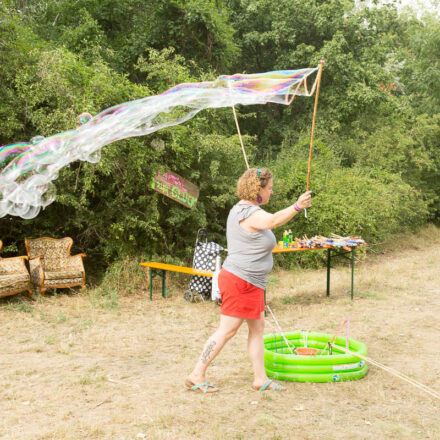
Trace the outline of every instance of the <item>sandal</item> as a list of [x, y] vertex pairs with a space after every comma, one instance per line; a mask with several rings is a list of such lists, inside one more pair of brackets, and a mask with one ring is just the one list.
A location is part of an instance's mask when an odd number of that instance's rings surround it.
[[[252, 386], [253, 389], [257, 391], [286, 391], [286, 388], [279, 384], [275, 382], [271, 379], [269, 379], [263, 386], [259, 387]], [[271, 385], [272, 383], [272, 387]]]
[[[185, 386], [188, 390], [195, 391], [199, 391], [205, 393], [213, 393], [218, 391], [220, 390], [213, 385], [205, 381], [198, 384], [194, 384], [193, 382], [186, 378], [185, 382]], [[214, 390], [209, 390], [210, 386]]]

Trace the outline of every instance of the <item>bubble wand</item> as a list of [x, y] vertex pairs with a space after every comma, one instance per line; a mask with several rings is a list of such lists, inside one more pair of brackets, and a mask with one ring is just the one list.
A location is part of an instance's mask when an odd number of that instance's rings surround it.
[[164, 128], [182, 124], [204, 109], [245, 105], [265, 104], [269, 102], [288, 105], [295, 95], [312, 96], [316, 88], [317, 75], [311, 90], [307, 89], [306, 78], [318, 70], [318, 67], [250, 74], [221, 75], [213, 81], [179, 84], [158, 95], [150, 96], [119, 104], [106, 109], [87, 121], [88, 115], [82, 115], [84, 123], [73, 129], [44, 138], [40, 136], [34, 137], [31, 142], [0, 146], [0, 217], [15, 215], [27, 219], [35, 218], [40, 211], [54, 201], [56, 192], [54, 183], [61, 169], [78, 160], [96, 163], [100, 160], [101, 151], [104, 146], [122, 139], [147, 135]]
[[[310, 187], [310, 183], [311, 165], [313, 148], [314, 136], [316, 117], [318, 102], [320, 86], [323, 66], [324, 62], [324, 58], [322, 58], [319, 67], [316, 83], [316, 90], [314, 107], [314, 111], [312, 120], [312, 124], [310, 144], [308, 163], [308, 167], [307, 180], [306, 190], [309, 191]], [[304, 211], [305, 218], [307, 219], [307, 207]]]

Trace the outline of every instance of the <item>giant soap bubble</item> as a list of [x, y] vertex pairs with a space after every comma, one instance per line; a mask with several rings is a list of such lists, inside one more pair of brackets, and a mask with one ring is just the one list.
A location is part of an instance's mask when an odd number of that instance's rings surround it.
[[94, 117], [87, 114], [80, 115], [81, 125], [75, 129], [48, 137], [36, 136], [28, 143], [19, 143], [0, 147], [0, 162], [3, 166], [0, 175], [0, 218], [8, 214], [28, 219], [36, 217], [40, 211], [55, 200], [55, 188], [52, 183], [62, 168], [77, 160], [95, 163], [99, 161], [102, 147], [120, 139], [150, 134], [163, 128], [183, 123], [203, 109], [239, 105], [264, 104], [268, 102], [289, 104], [297, 94], [311, 96], [315, 91], [316, 80], [309, 91], [306, 78], [319, 68], [307, 68], [298, 70], [275, 71], [259, 74], [220, 76], [214, 82], [191, 83], [180, 84], [160, 94], [124, 103], [108, 108]]

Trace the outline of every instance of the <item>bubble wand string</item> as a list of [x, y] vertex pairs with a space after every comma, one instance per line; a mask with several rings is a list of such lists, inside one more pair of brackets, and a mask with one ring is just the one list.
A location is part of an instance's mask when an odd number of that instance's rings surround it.
[[235, 107], [233, 104], [232, 108], [236, 126], [243, 154], [247, 169], [249, 169], [249, 165], [246, 154], [242, 138], [238, 121], [236, 113]]
[[331, 343], [331, 346], [335, 348], [343, 351], [348, 354], [355, 356], [364, 360], [371, 364], [376, 366], [401, 379], [411, 384], [420, 389], [426, 393], [440, 400], [440, 393], [417, 381], [392, 368], [378, 362], [369, 357], [361, 355], [359, 353], [349, 350], [344, 347]]
[[[295, 355], [296, 353], [294, 351], [296, 348], [293, 344], [289, 343], [289, 342], [285, 336], [278, 322], [269, 305], [267, 304], [266, 303], [266, 307], [269, 311], [277, 327], [279, 332], [283, 338], [292, 355]], [[293, 345], [294, 349], [294, 350], [292, 350], [291, 345]]]

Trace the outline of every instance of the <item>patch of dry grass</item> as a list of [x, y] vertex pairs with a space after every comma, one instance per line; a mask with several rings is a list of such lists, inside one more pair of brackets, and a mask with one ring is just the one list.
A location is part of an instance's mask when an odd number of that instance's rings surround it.
[[[286, 383], [287, 393], [259, 393], [251, 390], [251, 365], [245, 349], [247, 334], [245, 325], [215, 361], [209, 372], [209, 379], [222, 389], [216, 395], [204, 395], [185, 391], [183, 380], [192, 367], [206, 338], [216, 329], [219, 307], [209, 302], [190, 304], [183, 301], [181, 295], [190, 280], [180, 277], [170, 286], [174, 296], [163, 300], [158, 288], [149, 302], [146, 282], [132, 294], [118, 295], [115, 303], [103, 303], [104, 296], [92, 291], [85, 295], [60, 292], [31, 300], [18, 296], [0, 300], [0, 366], [0, 439], [62, 440], [69, 439], [272, 439], [440, 439], [439, 414], [440, 402], [373, 366], [363, 380], [345, 383], [312, 384]], [[404, 373], [440, 392], [440, 323], [440, 283], [438, 273], [440, 257], [440, 231], [432, 227], [420, 232], [418, 240], [403, 236], [384, 252], [371, 255], [356, 267], [354, 303], [349, 300], [350, 275], [348, 268], [343, 266], [332, 269], [331, 298], [325, 298], [326, 269], [279, 272], [272, 275], [268, 291], [268, 301], [284, 330], [302, 329], [333, 333], [346, 315], [351, 319], [351, 336], [366, 343], [371, 357]]]

